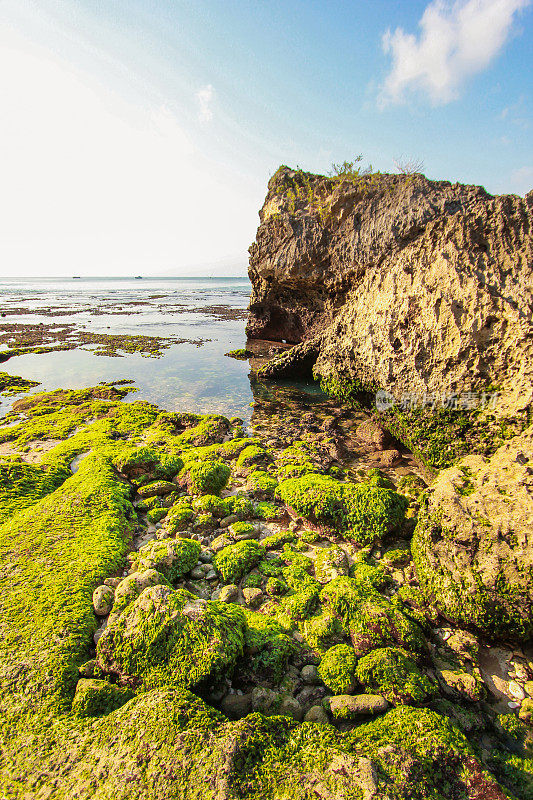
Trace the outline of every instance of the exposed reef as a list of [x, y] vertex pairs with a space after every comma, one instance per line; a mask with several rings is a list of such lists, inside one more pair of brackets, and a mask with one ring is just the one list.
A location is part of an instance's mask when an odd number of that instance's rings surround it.
[[[470, 633], [447, 622], [446, 594], [416, 577], [409, 540], [421, 511], [411, 550], [417, 569], [425, 554], [426, 519], [434, 501], [420, 494], [424, 483], [412, 475], [394, 482], [376, 469], [361, 469], [354, 479], [326, 434], [314, 433], [283, 441], [246, 436], [238, 418], [170, 413], [144, 402], [122, 402], [128, 388], [104, 383], [92, 389], [43, 393], [20, 399], [0, 429], [0, 442], [11, 445], [10, 455], [0, 457], [0, 648], [1, 788], [6, 798], [110, 798], [168, 800], [281, 800], [289, 795], [299, 800], [428, 800], [529, 799], [533, 790], [532, 734], [533, 652], [506, 641], [523, 639], [523, 628], [489, 631], [499, 647], [487, 642], [483, 624]], [[524, 439], [519, 450], [528, 461], [516, 467], [517, 444], [467, 473], [460, 469], [432, 491], [435, 498], [459, 478], [471, 514], [487, 483], [483, 470], [511, 469], [515, 480], [533, 466]], [[363, 423], [362, 439], [386, 444], [370, 423]], [[522, 495], [513, 500], [529, 514]], [[510, 554], [518, 545], [506, 536]]]

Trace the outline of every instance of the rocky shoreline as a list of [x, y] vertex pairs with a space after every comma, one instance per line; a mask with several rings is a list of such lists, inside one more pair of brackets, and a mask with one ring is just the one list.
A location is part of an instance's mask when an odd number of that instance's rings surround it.
[[[7, 797], [187, 797], [248, 798], [293, 796], [307, 798], [527, 797], [531, 787], [529, 754], [533, 685], [533, 653], [520, 626], [495, 638], [483, 615], [469, 631], [450, 623], [420, 579], [426, 525], [415, 527], [421, 508], [426, 516], [432, 510], [425, 482], [411, 470], [381, 472], [362, 461], [357, 475], [339, 450], [338, 437], [306, 420], [292, 438], [247, 436], [238, 419], [164, 412], [146, 403], [123, 403], [127, 388], [104, 385], [87, 390], [33, 395], [19, 401], [0, 433], [12, 454], [2, 460], [2, 644], [4, 788]], [[354, 435], [362, 447], [386, 453], [391, 438], [368, 418], [360, 418]], [[442, 487], [456, 486], [459, 470], [440, 473]], [[55, 443], [34, 462], [31, 452], [49, 438]], [[523, 596], [507, 612], [524, 616]], [[509, 462], [509, 447], [496, 459], [499, 470]], [[442, 503], [445, 487], [429, 492]], [[430, 576], [443, 567], [425, 561]], [[479, 492], [474, 476], [467, 500]]]
[[[147, 402], [125, 402], [129, 381], [18, 397], [0, 424], [0, 726], [2, 793], [7, 798], [210, 800], [529, 800], [533, 795], [533, 436], [531, 421], [531, 198], [491, 198], [482, 189], [428, 181], [422, 176], [315, 176], [283, 167], [271, 180], [250, 265], [253, 286], [246, 347], [226, 354], [250, 362], [254, 402], [250, 429], [238, 417], [169, 412]], [[291, 402], [291, 380], [314, 375], [330, 398]], [[34, 387], [4, 373], [2, 391], [21, 392]], [[401, 403], [407, 388], [433, 401]], [[442, 396], [462, 398], [461, 403], [438, 404]], [[269, 380], [286, 380], [269, 393]]]

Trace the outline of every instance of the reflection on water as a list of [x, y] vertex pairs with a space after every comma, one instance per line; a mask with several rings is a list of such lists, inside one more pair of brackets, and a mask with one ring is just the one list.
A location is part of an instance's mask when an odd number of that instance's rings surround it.
[[[137, 392], [128, 395], [127, 400], [146, 400], [167, 409], [238, 416], [249, 422], [252, 416], [252, 402], [265, 400], [315, 402], [324, 398], [317, 385], [285, 381], [265, 384], [254, 380], [250, 383], [248, 362], [226, 357], [225, 352], [245, 346], [243, 313], [247, 306], [251, 286], [246, 278], [222, 279], [185, 279], [46, 281], [0, 281], [0, 307], [5, 314], [4, 323], [73, 323], [81, 329], [125, 334], [207, 339], [200, 347], [187, 343], [172, 345], [158, 358], [148, 358], [136, 353], [118, 357], [96, 356], [88, 349], [79, 349], [42, 354], [30, 354], [12, 358], [0, 366], [0, 370], [41, 382], [36, 391], [90, 386], [103, 381], [133, 379]], [[0, 413], [6, 413], [14, 398], [0, 398]], [[220, 308], [242, 313], [235, 319], [224, 318]]]

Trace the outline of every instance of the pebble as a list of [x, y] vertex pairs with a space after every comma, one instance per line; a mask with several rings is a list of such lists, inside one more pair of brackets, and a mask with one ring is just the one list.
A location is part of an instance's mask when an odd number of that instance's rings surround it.
[[510, 681], [508, 689], [510, 693], [515, 699], [519, 700], [523, 700], [526, 696], [524, 690], [518, 683], [514, 681]]
[[527, 694], [531, 697], [533, 697], [533, 681], [530, 680], [525, 683], [524, 688]]
[[509, 708], [514, 709], [516, 709], [520, 707], [520, 705], [518, 702], [514, 701], [509, 701], [507, 704]]
[[320, 724], [329, 724], [329, 719], [327, 713], [320, 705], [316, 705], [311, 707], [305, 715], [304, 721], [308, 722], [312, 722]]
[[217, 574], [215, 570], [211, 569], [205, 576], [207, 580], [214, 580], [217, 578]]
[[204, 566], [196, 566], [191, 570], [190, 574], [192, 579], [197, 580], [199, 580], [203, 578], [205, 574], [205, 570]]
[[302, 669], [300, 674], [303, 682], [309, 685], [317, 685], [321, 683], [318, 673], [317, 667], [314, 665], [305, 665]]

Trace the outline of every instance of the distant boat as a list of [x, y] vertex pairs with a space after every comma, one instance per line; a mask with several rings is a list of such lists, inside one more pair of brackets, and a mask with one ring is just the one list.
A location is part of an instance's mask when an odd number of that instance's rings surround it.
[[143, 276], [135, 276], [135, 280], [138, 280], [143, 279]]
[[73, 276], [73, 279], [81, 279], [81, 276]]

